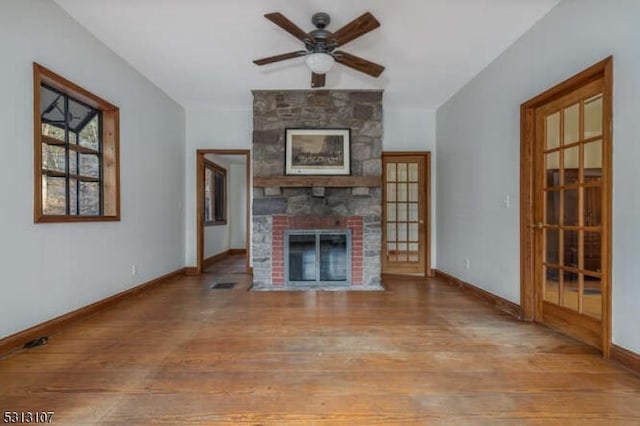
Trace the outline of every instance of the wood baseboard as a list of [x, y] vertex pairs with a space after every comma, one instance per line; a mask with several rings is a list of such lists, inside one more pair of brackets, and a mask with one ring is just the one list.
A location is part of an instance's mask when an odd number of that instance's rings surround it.
[[640, 375], [640, 355], [634, 352], [616, 345], [612, 343], [611, 348], [611, 360], [616, 362], [627, 368], [635, 373]]
[[446, 283], [463, 289], [471, 294], [488, 302], [496, 308], [516, 318], [521, 319], [521, 307], [514, 303], [494, 294], [480, 288], [472, 284], [463, 281], [455, 277], [437, 269], [434, 269], [434, 273], [435, 277], [441, 279]]
[[199, 276], [197, 267], [193, 266], [191, 267], [185, 267], [184, 270], [184, 274], [187, 276]]
[[229, 249], [228, 252], [229, 255], [246, 255], [247, 251], [246, 249]]
[[231, 251], [232, 250], [228, 249], [224, 251], [217, 254], [204, 259], [203, 262], [203, 269], [204, 269], [210, 266], [214, 263], [223, 259], [229, 256]]
[[185, 268], [181, 268], [177, 270], [146, 282], [142, 284], [109, 297], [85, 306], [29, 328], [6, 337], [0, 340], [0, 357], [4, 356], [21, 349], [25, 343], [43, 336], [49, 336], [70, 324], [81, 320], [100, 310], [107, 308], [127, 298], [137, 295], [171, 279], [185, 274]]

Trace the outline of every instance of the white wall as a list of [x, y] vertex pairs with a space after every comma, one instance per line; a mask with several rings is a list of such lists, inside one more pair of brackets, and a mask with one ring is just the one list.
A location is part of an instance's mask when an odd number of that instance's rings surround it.
[[246, 215], [247, 211], [246, 204], [246, 194], [247, 188], [245, 164], [231, 164], [229, 172], [231, 189], [229, 193], [230, 244], [230, 249], [246, 249]]
[[[0, 104], [0, 126], [2, 130], [3, 160], [0, 169], [0, 192], [2, 199], [0, 210], [0, 268], [3, 275], [0, 285], [0, 338], [107, 297], [131, 287], [183, 267], [184, 253], [183, 211], [185, 119], [184, 110], [88, 33], [51, 1], [0, 1], [0, 49], [2, 60], [0, 79], [3, 83], [3, 100]], [[33, 224], [33, 107], [32, 64], [34, 60], [120, 107], [121, 190], [122, 218], [121, 222], [50, 224]], [[132, 263], [138, 264], [138, 275], [132, 276]]]
[[[640, 195], [635, 184], [640, 178], [636, 160], [640, 157], [640, 119], [640, 54], [638, 49], [640, 4], [637, 0], [618, 0], [604, 2], [600, 0], [563, 1], [519, 40], [437, 111], [438, 192], [438, 268], [512, 301], [519, 302], [519, 151], [520, 129], [519, 104], [610, 55], [614, 55], [614, 117], [613, 264], [613, 343], [640, 353], [640, 311], [637, 304], [640, 299], [640, 263], [637, 259], [640, 248]], [[504, 206], [505, 193], [511, 196], [511, 208]], [[463, 258], [470, 258], [471, 268], [465, 270]]]

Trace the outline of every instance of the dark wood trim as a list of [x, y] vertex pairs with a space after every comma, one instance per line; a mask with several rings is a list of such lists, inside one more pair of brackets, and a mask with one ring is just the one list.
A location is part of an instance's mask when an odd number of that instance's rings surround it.
[[255, 176], [253, 179], [253, 186], [256, 187], [381, 187], [381, 176], [271, 176], [267, 177], [261, 176]]
[[97, 312], [112, 306], [117, 303], [151, 289], [158, 285], [185, 274], [185, 268], [181, 268], [177, 270], [151, 280], [139, 285], [83, 307], [11, 335], [0, 340], [0, 357], [21, 349], [25, 343], [37, 338], [54, 334], [70, 324], [80, 321]]
[[616, 345], [612, 343], [611, 348], [611, 359], [632, 371], [636, 374], [640, 375], [640, 354], [634, 352]]
[[[246, 175], [246, 200], [245, 245], [249, 248], [250, 240], [250, 216], [251, 212], [250, 203], [251, 181], [250, 183], [251, 152], [247, 149], [243, 150], [237, 149], [197, 149], [196, 152], [196, 244], [196, 261], [195, 274], [201, 274], [204, 267], [204, 223], [203, 219], [204, 199], [204, 167], [206, 154], [231, 155], [244, 155], [246, 158], [245, 171]], [[250, 272], [250, 260], [248, 255], [245, 262], [245, 271]], [[188, 274], [192, 271], [190, 268]]]
[[247, 254], [247, 250], [245, 249], [229, 249], [228, 251], [229, 255], [245, 255]]
[[522, 318], [527, 321], [540, 320], [542, 308], [535, 291], [537, 279], [535, 267], [536, 259], [542, 253], [536, 253], [536, 239], [535, 230], [530, 226], [534, 224], [534, 210], [535, 180], [533, 174], [534, 169], [536, 132], [535, 113], [536, 109], [570, 93], [583, 86], [599, 79], [603, 80], [603, 138], [610, 151], [604, 153], [603, 164], [603, 173], [606, 183], [603, 187], [603, 202], [605, 206], [602, 218], [603, 233], [607, 237], [602, 239], [603, 250], [606, 254], [602, 260], [603, 307], [602, 312], [602, 346], [603, 356], [609, 359], [611, 350], [611, 301], [612, 283], [611, 276], [612, 196], [612, 159], [610, 154], [612, 150], [612, 105], [613, 83], [613, 57], [610, 56], [557, 85], [523, 103], [521, 107], [520, 182], [520, 259]]
[[[34, 223], [120, 221], [120, 206], [119, 115], [119, 108], [54, 72], [34, 62], [33, 67], [33, 111], [34, 133], [34, 194], [33, 217]], [[103, 214], [98, 216], [56, 215], [45, 215], [42, 207], [42, 177], [45, 173], [42, 169], [42, 126], [40, 112], [40, 90], [42, 82], [102, 112], [102, 165], [103, 173], [102, 180]], [[71, 147], [70, 149], [78, 152], [95, 153], [95, 151], [81, 147]], [[47, 138], [48, 142], [53, 142], [51, 138]]]
[[[228, 191], [227, 170], [223, 167], [205, 158], [204, 161], [204, 171], [203, 180], [205, 177], [207, 168], [211, 170], [213, 174], [212, 178], [213, 180], [212, 185], [216, 186], [215, 185], [215, 172], [223, 176], [224, 180], [224, 197], [223, 202], [224, 220], [213, 220], [205, 221], [204, 224], [205, 227], [227, 225], [228, 209], [228, 203], [227, 205], [228, 197]], [[211, 201], [215, 203], [215, 199], [217, 195], [214, 190], [214, 199]]]
[[190, 267], [186, 267], [184, 268], [186, 277], [187, 276], [197, 276], [201, 274], [198, 271], [196, 266], [192, 266]]
[[446, 284], [461, 288], [476, 297], [484, 300], [499, 310], [519, 319], [521, 318], [521, 310], [520, 305], [503, 298], [467, 282], [461, 280], [440, 270], [435, 269], [435, 277], [440, 279], [446, 283]]

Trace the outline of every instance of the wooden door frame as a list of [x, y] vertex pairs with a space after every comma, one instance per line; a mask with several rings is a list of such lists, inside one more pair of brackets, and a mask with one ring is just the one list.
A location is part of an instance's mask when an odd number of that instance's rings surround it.
[[[424, 230], [425, 234], [425, 268], [424, 273], [425, 277], [433, 277], [434, 275], [431, 266], [431, 151], [383, 151], [381, 158], [388, 157], [415, 156], [424, 156], [425, 160], [425, 172], [426, 182], [423, 194], [425, 198], [424, 208], [425, 224]], [[381, 248], [381, 257], [384, 256], [384, 243], [386, 243], [386, 231], [384, 228], [384, 221], [386, 204], [385, 189], [383, 185], [382, 189], [382, 213], [381, 218], [383, 241]], [[386, 174], [383, 169], [382, 178]], [[382, 185], [386, 184], [383, 180]]]
[[521, 305], [522, 319], [526, 321], [534, 321], [537, 316], [535, 289], [536, 274], [535, 267], [535, 230], [530, 226], [534, 224], [534, 176], [536, 135], [535, 112], [537, 108], [563, 96], [592, 81], [603, 78], [603, 144], [609, 152], [603, 159], [603, 176], [606, 180], [602, 196], [604, 207], [602, 214], [602, 225], [606, 238], [602, 239], [602, 251], [606, 254], [602, 261], [603, 310], [602, 315], [602, 340], [603, 356], [609, 359], [611, 346], [611, 247], [612, 228], [611, 224], [612, 204], [611, 194], [612, 190], [612, 106], [613, 84], [613, 57], [609, 56], [605, 59], [529, 100], [521, 105], [520, 185], [520, 249]]
[[[245, 155], [246, 192], [245, 233], [246, 258], [245, 263], [245, 269], [246, 273], [251, 273], [250, 264], [250, 191], [251, 186], [250, 177], [251, 157], [250, 150], [230, 149], [196, 149], [196, 216], [197, 232], [196, 237], [197, 251], [197, 260], [196, 273], [201, 274], [203, 270], [204, 258], [204, 226], [203, 222], [204, 202], [204, 181], [205, 155], [209, 154], [222, 155]], [[227, 225], [231, 219], [227, 217]]]

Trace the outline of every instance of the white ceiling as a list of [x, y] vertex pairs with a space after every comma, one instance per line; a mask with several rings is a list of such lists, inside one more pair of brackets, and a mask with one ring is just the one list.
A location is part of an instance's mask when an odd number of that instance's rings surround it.
[[340, 49], [386, 66], [385, 72], [377, 79], [337, 64], [327, 76], [327, 89], [385, 89], [385, 106], [404, 108], [437, 108], [487, 65], [560, 1], [558, 0], [226, 0], [54, 0], [70, 15], [140, 72], [187, 109], [205, 107], [236, 109], [250, 109], [252, 89], [310, 89], [310, 73], [301, 58], [259, 67], [251, 60], [302, 49], [302, 43], [263, 17], [266, 12], [280, 12], [307, 32], [313, 29], [310, 19], [313, 13], [323, 11], [330, 14], [332, 21], [328, 29], [334, 31], [368, 10], [381, 22], [381, 27], [347, 44]]

